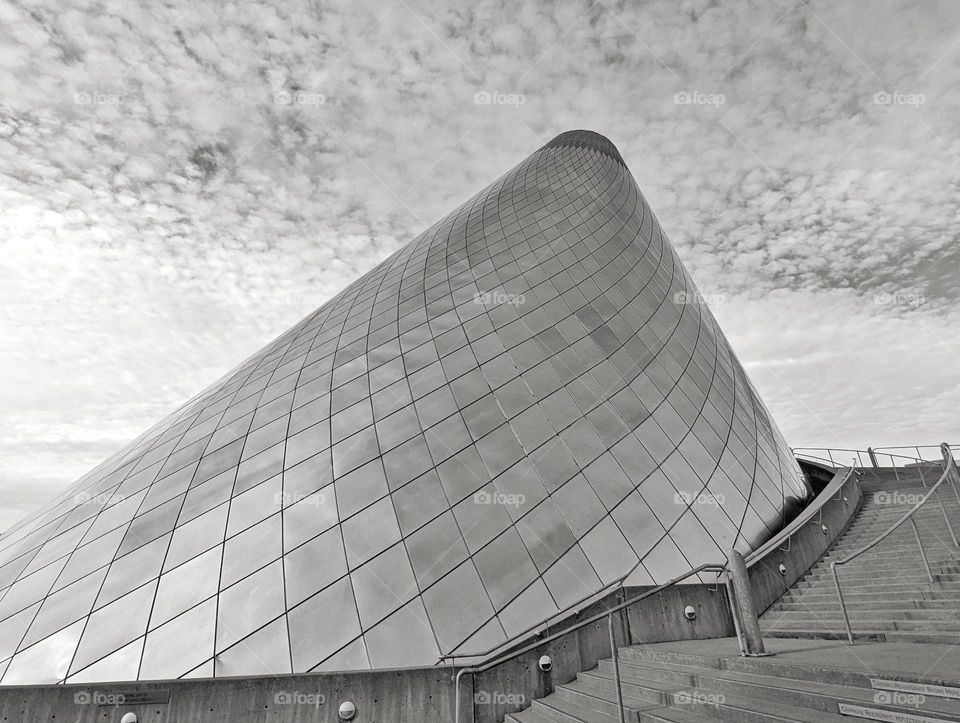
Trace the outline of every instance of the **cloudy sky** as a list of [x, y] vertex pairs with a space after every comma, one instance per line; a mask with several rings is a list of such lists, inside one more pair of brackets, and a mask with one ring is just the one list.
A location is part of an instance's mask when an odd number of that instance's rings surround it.
[[834, 447], [960, 441], [960, 311], [957, 306], [960, 152], [960, 5], [953, 2], [787, 0], [521, 3], [388, 0], [285, 2], [8, 0], [0, 3], [0, 526], [3, 530], [564, 129], [589, 128], [607, 135], [620, 150], [791, 444]]

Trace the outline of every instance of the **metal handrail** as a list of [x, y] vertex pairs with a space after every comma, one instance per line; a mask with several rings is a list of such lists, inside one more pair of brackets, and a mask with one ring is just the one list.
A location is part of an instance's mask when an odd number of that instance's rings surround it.
[[[863, 468], [880, 466], [877, 459], [878, 455], [889, 458], [891, 467], [897, 480], [900, 480], [899, 469], [912, 465], [917, 467], [923, 486], [928, 486], [923, 471], [923, 464], [937, 465], [938, 462], [923, 458], [920, 449], [927, 449], [930, 445], [920, 445], [911, 447], [869, 447], [865, 450], [861, 450], [849, 448], [818, 448], [802, 447], [792, 448], [792, 451], [797, 458], [801, 458], [828, 463], [835, 468], [837, 465], [832, 453], [854, 453], [856, 466]], [[914, 456], [878, 451], [882, 449], [912, 449], [916, 451], [918, 456]], [[811, 452], [825, 452], [827, 457], [811, 454]], [[862, 455], [866, 454], [869, 464], [865, 464]], [[900, 460], [900, 467], [896, 466]]]
[[[926, 458], [921, 450], [932, 449], [940, 449], [935, 445], [904, 445], [902, 446], [887, 446], [869, 447], [865, 449], [820, 447], [796, 447], [791, 449], [795, 455], [831, 462], [835, 467], [837, 463], [833, 462], [833, 453], [853, 453], [861, 466], [866, 467], [863, 456], [864, 454], [872, 466], [878, 466], [876, 459], [878, 455], [890, 459], [891, 466], [896, 469], [898, 461], [903, 460], [901, 466], [920, 463], [938, 464], [940, 460], [933, 460]], [[886, 450], [896, 450], [900, 451], [909, 450], [915, 451], [917, 455], [903, 454]], [[826, 452], [828, 457], [820, 457], [809, 452]]]
[[484, 658], [511, 645], [526, 635], [543, 626], [545, 634], [549, 629], [549, 622], [561, 616], [569, 614], [580, 614], [578, 608], [588, 601], [599, 598], [609, 593], [610, 589], [615, 586], [621, 588], [626, 580], [640, 565], [642, 561], [638, 560], [625, 574], [611, 581], [597, 590], [568, 605], [559, 611], [513, 635], [510, 639], [497, 644], [486, 650], [469, 653], [455, 653], [456, 647], [449, 653], [438, 658], [436, 666], [446, 660], [454, 661], [459, 658]]
[[[609, 630], [619, 706], [619, 722], [623, 723], [624, 719], [622, 700], [622, 692], [619, 674], [618, 656], [613, 637], [613, 614], [618, 612], [642, 600], [671, 587], [688, 578], [701, 572], [712, 571], [717, 573], [718, 581], [720, 575], [727, 570], [727, 564], [707, 563], [691, 570], [682, 575], [584, 620], [542, 639], [537, 640], [517, 650], [496, 655], [492, 660], [459, 670], [455, 679], [455, 723], [460, 722], [460, 683], [462, 676], [468, 673], [474, 675], [485, 671], [514, 659], [528, 652], [570, 633], [587, 626], [607, 617]], [[736, 620], [736, 614], [728, 585], [727, 590], [731, 614]]]
[[[920, 501], [887, 529], [872, 541], [841, 559], [832, 561], [830, 567], [841, 607], [849, 643], [854, 645], [854, 638], [839, 580], [837, 567], [848, 563], [879, 544], [909, 519], [912, 525], [929, 581], [934, 582], [933, 575], [930, 568], [916, 522], [913, 516], [918, 511], [948, 478], [956, 491], [956, 481], [959, 475], [956, 464], [949, 445], [942, 443], [941, 450], [944, 461], [944, 471], [936, 483], [931, 487]], [[938, 495], [937, 500], [950, 533], [955, 547], [960, 547], [951, 523], [942, 502]]]
[[822, 515], [822, 507], [836, 496], [850, 480], [856, 478], [856, 470], [852, 467], [842, 467], [837, 470], [833, 479], [824, 487], [815, 500], [808, 505], [782, 530], [758, 548], [745, 556], [745, 561], [748, 568], [758, 562], [774, 549], [779, 547], [785, 543], [789, 544], [791, 538], [805, 525], [818, 515]]

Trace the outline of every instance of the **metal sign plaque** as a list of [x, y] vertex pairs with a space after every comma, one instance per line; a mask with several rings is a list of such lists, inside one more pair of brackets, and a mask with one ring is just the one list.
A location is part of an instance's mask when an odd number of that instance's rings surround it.
[[875, 689], [920, 694], [930, 696], [942, 697], [960, 700], [960, 688], [941, 685], [894, 680], [874, 679], [870, 679], [871, 686]]
[[874, 708], [858, 705], [839, 703], [838, 705], [840, 714], [860, 717], [868, 720], [881, 721], [893, 723], [943, 723], [943, 719], [911, 714], [888, 710]]

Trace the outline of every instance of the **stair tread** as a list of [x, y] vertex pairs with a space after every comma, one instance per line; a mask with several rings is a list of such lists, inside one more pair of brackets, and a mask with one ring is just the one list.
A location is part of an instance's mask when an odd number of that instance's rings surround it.
[[[635, 685], [670, 695], [674, 706], [695, 705], [699, 708], [715, 705], [759, 713], [779, 720], [815, 723], [824, 720], [843, 720], [837, 713], [835, 719], [831, 714], [760, 698], [737, 694], [718, 693], [708, 688], [681, 685], [646, 679], [636, 679]], [[602, 700], [615, 701], [615, 692], [592, 687], [582, 682], [575, 681], [562, 687], [574, 689], [584, 695], [591, 695]], [[659, 703], [647, 701], [624, 695], [624, 706], [639, 712], [650, 707], [658, 707]], [[683, 703], [676, 696], [685, 694], [689, 699], [706, 701], [703, 703]], [[716, 700], [715, 704], [710, 702]]]
[[531, 706], [522, 711], [506, 714], [505, 722], [516, 723], [551, 723], [549, 719], [539, 714], [539, 712]]
[[[695, 647], [628, 646], [618, 651], [626, 720], [683, 723], [706, 720], [795, 721], [851, 721], [839, 712], [840, 703], [928, 717], [933, 720], [960, 721], [960, 706], [956, 701], [928, 696], [922, 706], [875, 703], [877, 691], [869, 686], [870, 677], [922, 681], [923, 676], [871, 673], [868, 669], [824, 668], [820, 665], [773, 658], [739, 658], [725, 654], [703, 654]], [[882, 544], [845, 565], [836, 567], [855, 639], [884, 641], [910, 651], [910, 643], [960, 644], [960, 551], [952, 547], [940, 506], [933, 499], [914, 515], [935, 581], [931, 583], [924, 571], [913, 530], [909, 525], [894, 531]], [[846, 639], [847, 634], [835, 588], [832, 565], [868, 544], [914, 506], [897, 499], [896, 495], [926, 494], [920, 479], [886, 470], [874, 475], [866, 469], [863, 504], [830, 547], [760, 618], [761, 630], [773, 640], [787, 638], [799, 640]], [[605, 659], [521, 712], [507, 715], [510, 723], [617, 723], [612, 660]], [[946, 496], [941, 499], [949, 515], [960, 510], [960, 503]], [[927, 484], [938, 475], [932, 469]], [[726, 649], [712, 646], [701, 651]]]
[[[534, 700], [533, 704], [529, 710], [533, 710], [539, 714], [537, 707], [545, 708], [549, 711], [557, 711], [561, 713], [584, 723], [617, 723], [617, 715], [611, 715], [566, 701], [557, 700], [555, 693], [545, 698]], [[554, 716], [542, 715], [548, 720], [553, 721]]]
[[[715, 690], [717, 686], [727, 681], [758, 687], [757, 692], [777, 694], [800, 692], [825, 699], [819, 710], [828, 707], [835, 709], [838, 702], [877, 707], [902, 712], [918, 712], [913, 707], [901, 705], [879, 704], [875, 702], [876, 689], [836, 684], [768, 674], [724, 669], [718, 670], [693, 666], [684, 666], [697, 678], [693, 686], [675, 686], [682, 690], [692, 688], [707, 690]], [[936, 713], [954, 721], [960, 721], [960, 709], [957, 702], [928, 696], [923, 708], [925, 712]], [[626, 684], [638, 684], [655, 688], [670, 684], [643, 676], [639, 665], [621, 669], [621, 680]], [[585, 683], [602, 680], [613, 682], [612, 675], [595, 669], [582, 675]], [[657, 668], [648, 665], [645, 671], [652, 672]], [[743, 697], [754, 698], [758, 696], [740, 693]], [[887, 676], [878, 674], [874, 677], [882, 678]]]
[[670, 723], [695, 723], [706, 720], [706, 721], [723, 720], [720, 718], [706, 715], [701, 712], [694, 713], [689, 711], [685, 711], [672, 706], [657, 706], [659, 707], [643, 711], [640, 715], [640, 721], [666, 721]]

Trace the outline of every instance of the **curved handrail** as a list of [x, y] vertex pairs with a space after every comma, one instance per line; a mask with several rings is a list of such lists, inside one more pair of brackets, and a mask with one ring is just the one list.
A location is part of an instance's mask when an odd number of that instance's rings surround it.
[[[644, 599], [671, 587], [688, 578], [701, 572], [712, 571], [717, 572], [718, 578], [727, 568], [727, 562], [722, 564], [708, 563], [697, 567], [676, 578], [655, 587], [641, 594], [574, 624], [545, 638], [537, 640], [519, 649], [493, 656], [492, 659], [458, 671], [455, 680], [455, 723], [460, 723], [460, 682], [463, 675], [480, 673], [514, 659], [526, 653], [563, 636], [587, 626], [624, 609]], [[616, 658], [617, 654], [616, 650], [611, 650], [612, 655]]]
[[[951, 478], [956, 479], [958, 475], [958, 469], [949, 445], [942, 443], [941, 449], [944, 460], [944, 471], [938, 480], [915, 506], [905, 513], [886, 530], [870, 542], [846, 556], [838, 560], [832, 561], [830, 567], [839, 599], [847, 633], [849, 644], [854, 644], [853, 634], [840, 585], [837, 566], [848, 563], [879, 544], [909, 519], [912, 525], [930, 583], [934, 581], [916, 523], [913, 516], [921, 508], [946, 480]], [[960, 547], [942, 501], [937, 497], [941, 510], [955, 546]]]
[[788, 542], [794, 534], [820, 512], [823, 506], [833, 498], [854, 476], [855, 470], [851, 467], [840, 467], [834, 477], [817, 496], [813, 502], [807, 506], [782, 530], [765, 543], [744, 558], [748, 568], [757, 563], [771, 551]]
[[572, 613], [579, 614], [578, 608], [586, 602], [595, 598], [599, 599], [608, 593], [611, 587], [616, 586], [621, 587], [626, 579], [637, 569], [641, 562], [639, 559], [625, 574], [611, 581], [597, 590], [583, 597], [544, 619], [515, 634], [509, 639], [497, 644], [486, 650], [472, 653], [455, 653], [458, 646], [454, 648], [447, 655], [441, 655], [435, 665], [439, 664], [446, 660], [454, 661], [458, 658], [484, 658], [510, 645], [515, 644], [517, 640], [543, 626], [545, 633], [549, 628], [549, 621], [554, 620], [560, 616]]

